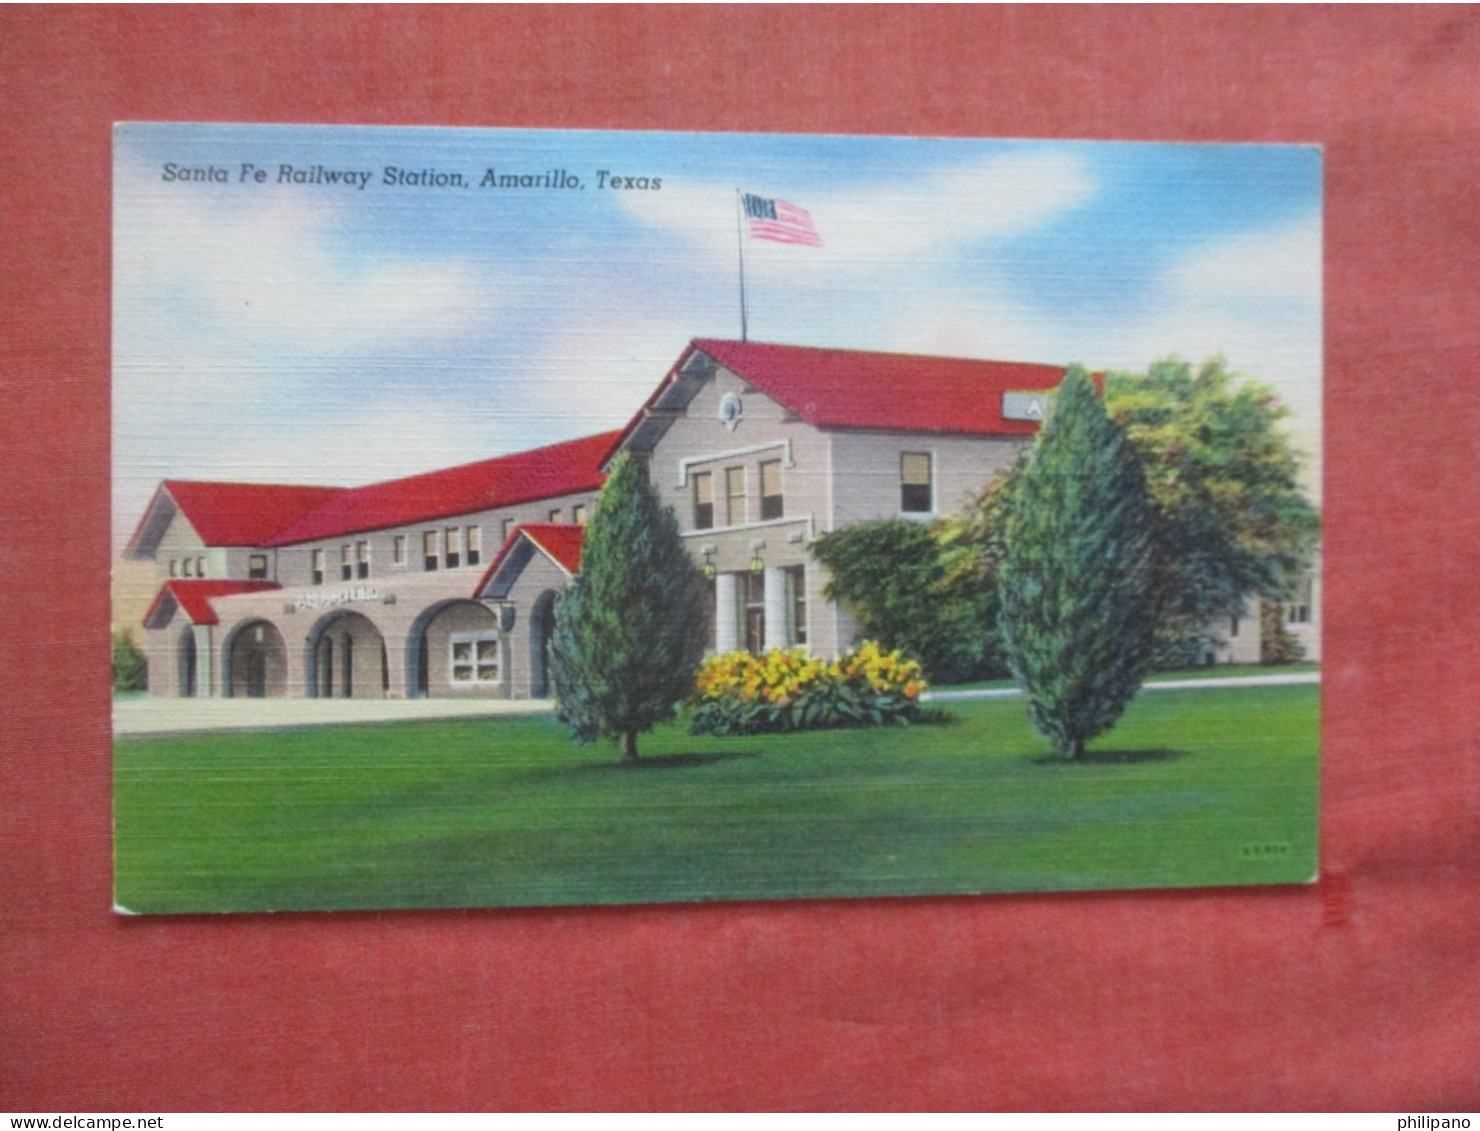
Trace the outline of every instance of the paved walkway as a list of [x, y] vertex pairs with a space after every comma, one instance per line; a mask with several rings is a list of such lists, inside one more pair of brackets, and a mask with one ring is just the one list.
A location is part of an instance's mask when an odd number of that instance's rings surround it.
[[[462, 700], [440, 699], [400, 700], [229, 699], [167, 699], [143, 697], [113, 701], [113, 732], [119, 736], [239, 730], [253, 730], [336, 724], [394, 722], [435, 719], [544, 714], [555, 709], [551, 700]], [[1156, 692], [1212, 688], [1320, 683], [1320, 672], [1259, 676], [1217, 677], [1147, 682], [1142, 690]], [[922, 698], [933, 703], [959, 700], [1016, 698], [1022, 694], [1017, 688], [928, 691]]]
[[[1156, 692], [1251, 686], [1271, 686], [1321, 683], [1320, 671], [1261, 676], [1216, 677], [1153, 681], [1143, 684], [1142, 691]], [[1017, 688], [969, 689], [927, 692], [921, 697], [923, 701], [940, 702], [957, 700], [1017, 698], [1023, 693]]]
[[247, 729], [266, 729], [351, 723], [373, 723], [436, 719], [539, 714], [554, 711], [552, 700], [431, 699], [397, 700], [342, 699], [194, 699], [141, 697], [136, 699], [118, 699], [113, 702], [113, 731], [115, 735], [145, 735]]

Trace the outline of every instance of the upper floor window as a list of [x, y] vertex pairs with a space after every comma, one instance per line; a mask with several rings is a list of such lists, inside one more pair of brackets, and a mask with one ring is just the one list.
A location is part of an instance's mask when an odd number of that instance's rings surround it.
[[197, 577], [206, 577], [206, 560], [203, 556], [196, 559], [196, 571]]
[[481, 526], [468, 526], [466, 530], [466, 548], [467, 562], [469, 566], [479, 565], [481, 561]]
[[584, 526], [587, 521], [587, 508], [585, 504], [575, 504], [572, 508], [572, 521], [578, 525]]
[[745, 470], [742, 466], [725, 469], [726, 501], [726, 525], [736, 525], [746, 522], [746, 511]]
[[549, 511], [548, 517], [548, 521], [553, 524], [557, 524], [563, 522], [563, 512], [561, 508], [554, 508]]
[[187, 557], [182, 560], [182, 577], [189, 578], [194, 576], [193, 567], [193, 559]]
[[446, 542], [445, 558], [447, 569], [459, 568], [461, 562], [462, 532], [460, 527], [448, 527], [445, 532]]
[[317, 548], [312, 551], [312, 584], [317, 585], [323, 584], [325, 579], [325, 549]]
[[713, 474], [708, 471], [697, 473], [693, 476], [694, 500], [694, 529], [711, 529], [714, 525]]
[[174, 577], [178, 576], [179, 570], [178, 559], [170, 559], [169, 564], [169, 576]]
[[341, 579], [345, 581], [353, 580], [352, 546], [348, 544], [343, 544], [340, 551]]
[[407, 539], [405, 535], [394, 535], [392, 545], [393, 553], [393, 564], [401, 566], [406, 564], [407, 544]]
[[356, 545], [356, 576], [360, 579], [368, 578], [370, 571], [370, 543], [366, 541], [358, 541]]
[[439, 532], [435, 530], [424, 531], [423, 538], [423, 549], [424, 571], [435, 571], [439, 568], [440, 556], [440, 539]]
[[784, 507], [781, 479], [781, 460], [763, 461], [759, 466], [761, 491], [761, 520], [778, 519], [783, 517]]
[[248, 579], [253, 580], [265, 580], [268, 575], [268, 558], [266, 554], [250, 554], [248, 560]]
[[932, 459], [930, 454], [906, 452], [901, 454], [901, 511], [907, 513], [930, 513], [934, 510], [932, 474]]

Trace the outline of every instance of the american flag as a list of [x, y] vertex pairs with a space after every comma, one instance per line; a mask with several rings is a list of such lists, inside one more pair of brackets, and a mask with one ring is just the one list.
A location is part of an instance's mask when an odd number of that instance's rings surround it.
[[823, 243], [808, 211], [783, 200], [769, 199], [747, 193], [742, 196], [751, 238], [783, 243], [820, 247]]

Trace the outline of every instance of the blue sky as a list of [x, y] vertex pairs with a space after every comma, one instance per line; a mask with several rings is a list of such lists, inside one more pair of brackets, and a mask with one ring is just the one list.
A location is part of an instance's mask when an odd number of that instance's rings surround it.
[[[1311, 490], [1319, 489], [1321, 329], [1321, 155], [1312, 147], [1044, 142], [763, 135], [130, 124], [115, 131], [114, 294], [115, 546], [125, 539], [161, 477], [354, 484], [465, 462], [621, 425], [693, 336], [738, 337], [736, 189], [784, 199], [811, 210], [823, 248], [745, 243], [752, 340], [1139, 369], [1171, 353], [1195, 360], [1221, 352], [1237, 370], [1274, 385], [1292, 409], [1291, 434], [1308, 457]], [[279, 182], [281, 166], [370, 172], [366, 188]], [[385, 167], [463, 173], [466, 189], [384, 185]], [[579, 178], [582, 188], [478, 188], [487, 171]], [[598, 171], [662, 180], [658, 190], [598, 188]], [[226, 182], [166, 179], [168, 166], [222, 169]], [[267, 172], [265, 181], [240, 177], [244, 162]]]

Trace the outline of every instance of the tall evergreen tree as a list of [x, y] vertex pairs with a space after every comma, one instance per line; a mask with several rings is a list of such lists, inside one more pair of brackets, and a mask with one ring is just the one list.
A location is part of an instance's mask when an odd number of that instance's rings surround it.
[[997, 574], [1001, 626], [1008, 663], [1027, 696], [1033, 724], [1064, 758], [1078, 758], [1088, 740], [1111, 727], [1137, 692], [1150, 661], [1158, 615], [1155, 550], [1157, 519], [1140, 465], [1121, 430], [1109, 419], [1088, 375], [1076, 365], [1069, 369], [1029, 462], [1017, 475], [1002, 530], [1003, 554]]
[[550, 662], [559, 717], [583, 743], [605, 736], [619, 738], [623, 762], [638, 760], [637, 735], [666, 720], [694, 688], [705, 645], [706, 607], [703, 577], [682, 545], [675, 515], [659, 499], [642, 466], [624, 454], [616, 460], [586, 529], [580, 570], [557, 603]]

